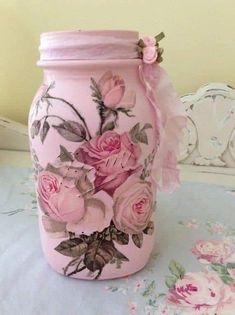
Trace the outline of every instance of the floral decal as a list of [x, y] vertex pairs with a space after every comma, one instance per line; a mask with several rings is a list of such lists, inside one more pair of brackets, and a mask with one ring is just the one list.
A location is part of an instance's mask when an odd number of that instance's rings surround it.
[[[200, 263], [203, 270], [191, 272], [187, 271], [179, 262], [173, 259], [168, 264], [169, 274], [165, 276], [165, 283], [167, 290], [164, 292], [157, 292], [158, 284], [158, 279], [153, 278], [151, 265], [154, 264], [158, 254], [153, 254], [150, 264], [148, 268], [149, 277], [141, 278], [137, 279], [128, 278], [126, 282], [122, 281], [122, 286], [112, 285], [104, 288], [113, 293], [120, 293], [126, 295], [128, 300], [127, 307], [129, 310], [129, 314], [160, 315], [233, 315], [235, 308], [235, 252], [234, 229], [225, 226], [218, 222], [207, 222], [203, 225], [195, 219], [192, 219], [184, 222], [180, 220], [179, 224], [193, 230], [202, 226], [206, 228], [207, 232], [222, 236], [222, 240], [199, 240], [195, 242], [192, 248], [192, 252]], [[141, 300], [145, 300], [143, 304]]]
[[[148, 130], [152, 128], [151, 124], [147, 123], [142, 126], [137, 122], [130, 130], [122, 133], [118, 132], [119, 115], [125, 115], [130, 118], [134, 117], [132, 110], [136, 103], [135, 93], [127, 89], [123, 78], [108, 71], [97, 81], [91, 77], [91, 96], [96, 106], [100, 119], [98, 130], [94, 136], [91, 133], [85, 119], [75, 105], [62, 98], [54, 96], [50, 93], [56, 85], [43, 86], [43, 93], [36, 98], [35, 114], [38, 118], [38, 112], [43, 103], [47, 105], [47, 115], [33, 120], [31, 130], [31, 139], [39, 137], [42, 144], [46, 141], [48, 135], [52, 127], [64, 140], [81, 143], [72, 153], [64, 146], [60, 145], [60, 151], [55, 161], [42, 168], [35, 151], [33, 155], [36, 169], [38, 202], [43, 213], [42, 218], [42, 224], [46, 232], [53, 238], [64, 238], [54, 249], [60, 254], [72, 258], [64, 268], [64, 274], [68, 276], [74, 275], [86, 269], [91, 277], [96, 279], [100, 276], [106, 264], [115, 264], [117, 268], [130, 260], [119, 249], [118, 245], [124, 246], [132, 242], [137, 248], [141, 248], [145, 237], [153, 234], [154, 224], [151, 220], [155, 205], [155, 197], [153, 193], [155, 187], [150, 175], [155, 154], [154, 150], [142, 163], [140, 159], [143, 147], [148, 145]], [[78, 120], [66, 120], [58, 115], [51, 114], [50, 110], [53, 105], [53, 100], [64, 103], [76, 116]]]

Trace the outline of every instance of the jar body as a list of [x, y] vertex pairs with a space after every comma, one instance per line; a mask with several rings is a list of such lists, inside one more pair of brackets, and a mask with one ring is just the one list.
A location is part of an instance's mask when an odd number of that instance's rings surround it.
[[78, 279], [108, 279], [126, 276], [140, 270], [147, 262], [152, 251], [155, 237], [154, 220], [156, 197], [156, 185], [151, 172], [157, 144], [156, 119], [154, 109], [146, 98], [138, 76], [138, 60], [113, 61], [94, 61], [64, 62], [64, 65], [44, 66], [44, 81], [37, 93], [32, 104], [29, 117], [29, 128], [31, 152], [35, 168], [37, 196], [38, 200], [40, 233], [43, 251], [48, 263], [58, 272]]

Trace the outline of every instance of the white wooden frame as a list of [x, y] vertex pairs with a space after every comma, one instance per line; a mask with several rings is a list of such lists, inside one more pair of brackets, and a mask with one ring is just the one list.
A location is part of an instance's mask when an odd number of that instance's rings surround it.
[[27, 128], [25, 125], [19, 123], [3, 117], [0, 117], [0, 150], [11, 150], [24, 151], [28, 151], [29, 149], [28, 135]]
[[182, 171], [185, 179], [193, 178], [193, 180], [206, 181], [222, 183], [225, 181], [231, 186], [235, 186], [235, 89], [228, 85], [221, 83], [211, 83], [200, 88], [194, 93], [186, 95], [181, 98], [186, 110], [188, 119], [187, 129], [185, 129], [184, 140], [181, 146], [179, 160]]

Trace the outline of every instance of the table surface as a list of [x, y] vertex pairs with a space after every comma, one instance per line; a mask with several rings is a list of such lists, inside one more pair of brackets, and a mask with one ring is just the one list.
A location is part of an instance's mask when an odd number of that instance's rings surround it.
[[[188, 314], [211, 315], [235, 315], [235, 192], [232, 188], [230, 177], [217, 180], [221, 185], [214, 185], [216, 179], [207, 174], [208, 178], [198, 178], [197, 174], [185, 169], [182, 174], [183, 182], [180, 188], [173, 194], [158, 193], [157, 226], [156, 244], [151, 258], [147, 266], [141, 271], [132, 276], [117, 280], [103, 281], [82, 281], [64, 277], [56, 273], [47, 265], [41, 250], [37, 219], [36, 205], [32, 172], [28, 153], [4, 152], [0, 151], [0, 229], [1, 233], [0, 246], [0, 315], [7, 315], [65, 315], [124, 315], [128, 314], [145, 315], [177, 315]], [[195, 182], [200, 180], [207, 181], [203, 183]]]

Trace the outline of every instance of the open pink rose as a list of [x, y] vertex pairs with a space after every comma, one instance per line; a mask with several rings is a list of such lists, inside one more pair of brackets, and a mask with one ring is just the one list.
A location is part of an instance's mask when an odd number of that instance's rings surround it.
[[105, 106], [109, 107], [113, 109], [119, 104], [124, 95], [125, 91], [125, 85], [124, 81], [121, 77], [117, 75], [113, 75], [111, 71], [107, 71], [101, 78], [98, 82], [103, 101], [105, 105]]
[[233, 251], [230, 245], [222, 241], [218, 240], [204, 241], [206, 240], [200, 240], [198, 241], [197, 241], [192, 249], [193, 254], [195, 254], [200, 262], [205, 263], [223, 263], [227, 262], [230, 256], [232, 255]]
[[137, 234], [141, 232], [146, 228], [149, 221], [152, 215], [153, 211], [154, 202], [153, 193], [153, 188], [150, 182], [143, 181], [133, 175], [129, 178], [119, 187], [116, 190], [113, 197], [114, 203], [114, 216], [113, 220], [116, 227], [120, 230], [126, 233], [133, 234]]
[[158, 56], [157, 49], [156, 47], [150, 46], [146, 46], [148, 47], [144, 47], [142, 52], [143, 54], [143, 62], [147, 64], [152, 64], [156, 61]]
[[42, 209], [48, 216], [57, 221], [66, 222], [76, 222], [80, 220], [83, 216], [85, 211], [84, 204], [84, 200], [79, 190], [75, 186], [69, 187], [63, 182], [63, 178], [58, 175], [52, 173], [48, 171], [44, 171], [39, 174], [38, 179], [38, 192], [39, 202]]
[[116, 188], [122, 184], [130, 175], [138, 169], [138, 162], [141, 152], [140, 146], [131, 142], [128, 133], [119, 134], [113, 131], [107, 131], [102, 135], [94, 138], [88, 142], [83, 143], [74, 154], [77, 160], [83, 163], [91, 166], [96, 169], [96, 173], [95, 185], [98, 190], [104, 190], [112, 195]]
[[94, 194], [94, 187], [92, 181], [94, 179], [93, 168], [88, 168], [83, 165], [79, 167], [75, 166], [77, 162], [73, 162], [71, 166], [51, 167], [55, 173], [48, 171], [41, 172], [38, 177], [38, 197], [40, 208], [50, 219], [44, 219], [43, 224], [46, 231], [62, 234], [62, 226], [55, 222], [65, 223], [65, 227], [67, 231], [75, 232], [79, 234], [84, 233], [91, 233], [95, 231], [101, 231], [110, 224], [113, 215], [112, 204], [112, 199], [104, 192]]
[[193, 273], [189, 272], [184, 275], [183, 279], [179, 279], [176, 283], [173, 288], [170, 289], [167, 298], [169, 302], [185, 310], [190, 314], [199, 314], [197, 315], [206, 314], [233, 314], [226, 312], [234, 310], [235, 304], [235, 294], [227, 284], [226, 286], [215, 272], [201, 272]]

